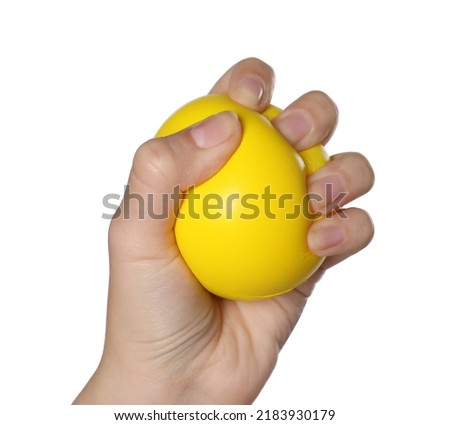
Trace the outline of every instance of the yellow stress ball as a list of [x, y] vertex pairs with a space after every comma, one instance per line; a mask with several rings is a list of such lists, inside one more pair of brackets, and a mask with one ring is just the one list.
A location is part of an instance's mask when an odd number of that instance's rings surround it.
[[307, 243], [307, 233], [310, 225], [315, 218], [309, 213], [306, 186], [306, 177], [329, 160], [321, 144], [298, 154], [270, 122], [281, 110], [271, 105], [264, 113], [260, 114], [233, 101], [227, 95], [209, 95], [193, 101], [180, 108], [163, 124], [156, 136], [165, 136], [179, 131], [210, 116], [227, 110], [236, 112], [242, 124], [242, 139], [239, 147], [228, 161], [213, 177], [188, 191], [181, 205], [175, 224], [175, 234], [178, 247], [186, 263], [203, 286], [212, 293], [225, 298], [247, 300], [264, 298], [278, 295], [294, 289], [316, 271], [323, 259], [310, 252]]

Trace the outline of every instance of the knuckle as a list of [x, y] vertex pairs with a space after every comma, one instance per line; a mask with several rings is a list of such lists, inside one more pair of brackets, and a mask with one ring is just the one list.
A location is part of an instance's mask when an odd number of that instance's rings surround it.
[[167, 181], [174, 174], [175, 168], [173, 157], [170, 153], [168, 144], [164, 144], [161, 140], [151, 140], [142, 144], [137, 150], [133, 159], [132, 172], [139, 180], [148, 184], [154, 180], [162, 181], [163, 180]]
[[331, 120], [336, 121], [338, 114], [338, 109], [336, 103], [332, 100], [330, 96], [324, 92], [319, 90], [314, 90], [307, 93], [307, 96], [310, 97], [313, 102], [316, 103], [317, 107], [324, 112], [324, 116]]
[[368, 159], [362, 154], [358, 152], [352, 152], [352, 158], [356, 167], [358, 168], [358, 173], [361, 177], [361, 182], [363, 187], [366, 192], [371, 189], [374, 183], [375, 177], [373, 169]]
[[357, 217], [358, 226], [356, 226], [356, 234], [359, 235], [360, 242], [364, 248], [366, 246], [370, 243], [374, 236], [375, 231], [375, 227], [373, 221], [371, 217], [367, 211], [360, 209], [355, 210], [358, 212]]
[[342, 174], [348, 184], [360, 195], [368, 192], [373, 186], [375, 177], [373, 169], [367, 158], [362, 154], [358, 152], [347, 152], [345, 153], [334, 155], [334, 164], [338, 173]]
[[273, 70], [271, 66], [257, 57], [249, 57], [245, 59], [238, 63], [239, 66], [247, 66], [249, 67], [258, 69], [260, 71], [264, 72], [273, 73]]
[[339, 117], [338, 108], [332, 99], [325, 93], [319, 90], [315, 90], [307, 93], [299, 99], [299, 104], [307, 108], [311, 113], [314, 119], [314, 123], [316, 135], [323, 143], [329, 140], [333, 134], [338, 122]]
[[372, 240], [374, 236], [375, 232], [375, 227], [373, 221], [371, 217], [368, 213], [364, 211], [365, 219], [366, 226], [365, 224], [366, 234], [366, 245], [368, 245]]

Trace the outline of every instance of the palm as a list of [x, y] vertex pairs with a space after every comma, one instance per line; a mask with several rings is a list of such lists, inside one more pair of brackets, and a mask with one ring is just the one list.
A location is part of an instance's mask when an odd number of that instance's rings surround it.
[[[190, 315], [191, 323], [195, 324], [195, 331], [191, 329], [191, 334], [203, 336], [199, 338], [191, 338], [189, 349], [183, 344], [180, 361], [184, 375], [196, 389], [193, 393], [203, 400], [208, 399], [213, 403], [248, 403], [254, 400], [268, 378], [275, 365], [279, 351], [291, 332], [301, 314], [314, 281], [314, 277], [309, 281], [292, 292], [274, 298], [251, 302], [227, 300], [215, 297], [203, 290], [202, 303], [198, 305], [199, 295], [197, 290], [191, 292], [194, 309], [189, 309], [189, 293], [179, 294], [184, 298], [186, 308], [181, 310], [185, 321]], [[189, 271], [180, 269], [180, 285], [187, 289], [188, 286], [186, 280], [191, 280], [192, 276]], [[181, 334], [181, 330], [171, 330], [170, 333]], [[191, 402], [198, 403], [194, 398]], [[182, 332], [186, 332], [185, 325]]]

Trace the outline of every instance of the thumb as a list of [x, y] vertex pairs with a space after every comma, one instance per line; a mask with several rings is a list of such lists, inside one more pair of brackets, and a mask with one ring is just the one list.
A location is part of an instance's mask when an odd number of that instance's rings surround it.
[[134, 261], [142, 259], [156, 259], [174, 255], [173, 251], [176, 247], [173, 228], [182, 192], [194, 185], [200, 184], [215, 174], [226, 162], [238, 146], [241, 136], [241, 127], [237, 115], [233, 112], [226, 111], [213, 116], [178, 133], [165, 137], [150, 140], [141, 145], [135, 154], [128, 184], [121, 204], [111, 222], [109, 237], [111, 261], [118, 254], [121, 261]]

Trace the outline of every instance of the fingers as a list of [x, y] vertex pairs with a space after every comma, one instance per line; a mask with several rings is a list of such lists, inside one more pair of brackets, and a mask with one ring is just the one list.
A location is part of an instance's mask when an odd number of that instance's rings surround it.
[[359, 153], [352, 152], [332, 156], [330, 162], [318, 170], [308, 178], [308, 191], [310, 195], [310, 207], [315, 212], [319, 211], [326, 214], [338, 207], [342, 207], [351, 201], [368, 192], [372, 187], [374, 183], [374, 173], [370, 164], [364, 156]]
[[308, 180], [308, 190], [311, 201], [310, 205], [315, 212], [319, 211], [327, 215], [312, 224], [308, 234], [308, 244], [311, 250], [318, 255], [327, 257], [320, 269], [324, 270], [334, 265], [364, 248], [372, 239], [374, 232], [374, 227], [371, 219], [367, 212], [356, 208], [342, 209], [342, 207], [351, 201], [368, 192], [374, 184], [374, 174], [372, 168], [366, 158], [360, 154], [351, 152], [333, 156], [330, 162], [310, 176]]
[[143, 144], [136, 152], [125, 196], [111, 223], [110, 232], [110, 249], [113, 255], [117, 253], [130, 259], [152, 258], [164, 256], [168, 249], [175, 247], [175, 243], [172, 230], [175, 220], [176, 211], [180, 201], [180, 193], [192, 186], [203, 182], [213, 175], [222, 167], [238, 146], [241, 136], [241, 127], [236, 114], [232, 112], [225, 112], [214, 116], [176, 134], [163, 138], [151, 140]]
[[344, 218], [335, 213], [330, 217], [326, 217], [313, 223], [308, 234], [308, 244], [311, 250], [318, 255], [328, 257], [327, 260], [331, 259], [324, 267], [329, 267], [339, 261], [357, 252], [367, 246], [374, 234], [374, 227], [371, 219], [367, 212], [363, 210], [355, 208], [344, 209], [345, 216]]
[[[290, 105], [274, 119], [273, 123], [294, 147], [298, 152], [307, 149], [318, 143], [326, 143], [332, 135], [336, 127], [338, 118], [338, 111], [336, 105], [325, 93], [318, 91], [312, 91], [300, 97]], [[235, 101], [262, 113], [269, 105], [274, 88], [275, 78], [273, 69], [267, 64], [256, 58], [248, 58], [236, 64], [225, 73], [212, 88], [211, 93], [228, 93]]]
[[325, 93], [318, 91], [313, 91], [303, 95], [291, 104], [272, 121], [277, 128], [294, 147], [298, 151], [302, 151], [311, 147], [318, 143], [325, 144], [331, 137], [336, 127], [338, 119], [338, 111], [335, 104]]
[[250, 108], [260, 112], [267, 108], [271, 99], [274, 86], [275, 77], [272, 68], [261, 60], [254, 58], [249, 58], [239, 62], [229, 69], [217, 82], [212, 88], [210, 93], [220, 94], [221, 93], [228, 93], [232, 99]]

